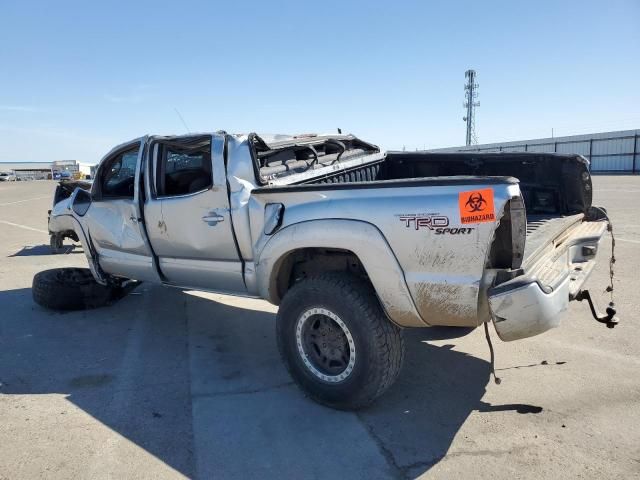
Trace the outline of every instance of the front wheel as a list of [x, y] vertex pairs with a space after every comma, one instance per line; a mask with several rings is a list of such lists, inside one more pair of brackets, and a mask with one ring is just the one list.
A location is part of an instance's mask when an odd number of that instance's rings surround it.
[[52, 254], [60, 254], [65, 253], [65, 250], [63, 242], [64, 238], [61, 233], [51, 233], [50, 236], [50, 249]]
[[404, 345], [400, 329], [391, 323], [385, 315], [370, 285], [351, 275], [331, 273], [300, 281], [287, 292], [280, 307], [277, 318], [277, 337], [279, 349], [284, 362], [296, 383], [313, 399], [332, 408], [351, 410], [362, 408], [372, 403], [392, 385], [400, 371], [404, 355]]

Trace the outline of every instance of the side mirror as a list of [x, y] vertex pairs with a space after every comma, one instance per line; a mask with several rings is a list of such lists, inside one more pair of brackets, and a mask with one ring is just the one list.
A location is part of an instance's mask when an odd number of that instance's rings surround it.
[[78, 187], [77, 187], [73, 193], [72, 206], [73, 211], [79, 216], [84, 216], [88, 210], [91, 204], [92, 200], [91, 193]]

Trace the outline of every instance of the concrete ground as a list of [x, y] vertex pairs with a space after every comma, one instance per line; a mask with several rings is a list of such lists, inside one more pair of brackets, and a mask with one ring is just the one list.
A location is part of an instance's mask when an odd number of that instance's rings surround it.
[[[48, 268], [87, 264], [78, 248], [65, 255], [49, 255], [46, 217], [55, 184], [51, 182], [0, 183], [0, 478], [241, 478], [491, 478], [640, 478], [640, 310], [636, 304], [640, 266], [640, 177], [604, 176], [594, 178], [596, 203], [607, 206], [615, 223], [616, 257], [615, 297], [623, 323], [612, 331], [590, 319], [586, 304], [572, 304], [561, 327], [537, 337], [514, 343], [495, 342], [501, 386], [489, 378], [488, 350], [482, 330], [426, 329], [405, 332], [409, 351], [399, 382], [370, 409], [357, 413], [336, 412], [309, 401], [291, 381], [280, 361], [274, 339], [275, 308], [266, 302], [144, 285], [136, 292], [110, 308], [63, 314], [46, 311], [33, 303], [30, 290], [33, 274]], [[604, 306], [610, 246], [607, 241], [589, 285]]]

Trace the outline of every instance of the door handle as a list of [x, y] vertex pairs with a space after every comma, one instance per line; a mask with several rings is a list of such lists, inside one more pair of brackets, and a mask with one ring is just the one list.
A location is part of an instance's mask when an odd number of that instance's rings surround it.
[[224, 221], [224, 217], [219, 215], [213, 214], [215, 215], [207, 215], [203, 217], [202, 216], [202, 221], [206, 223], [211, 223], [216, 224], [216, 223]]

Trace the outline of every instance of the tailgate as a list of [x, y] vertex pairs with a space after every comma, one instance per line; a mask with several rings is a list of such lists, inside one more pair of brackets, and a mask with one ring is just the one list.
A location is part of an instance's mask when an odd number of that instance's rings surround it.
[[[584, 221], [581, 215], [564, 217], [535, 226], [527, 238], [532, 238], [531, 245], [525, 251], [522, 275], [489, 289], [489, 302], [495, 327], [500, 338], [506, 341], [524, 338], [539, 334], [559, 325], [560, 315], [568, 306], [569, 301], [576, 298], [593, 269], [599, 244], [607, 229], [607, 223], [603, 221]], [[537, 234], [533, 234], [537, 228], [541, 229]]]
[[573, 299], [582, 286], [595, 265], [595, 259], [599, 243], [606, 232], [607, 223], [602, 221], [582, 221], [573, 224], [553, 238], [553, 240], [537, 247], [535, 252], [529, 258], [525, 257], [524, 269], [527, 276], [535, 277], [544, 290], [554, 289], [568, 277], [570, 282], [570, 299]]

